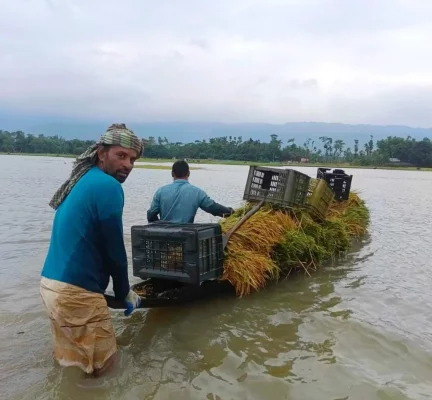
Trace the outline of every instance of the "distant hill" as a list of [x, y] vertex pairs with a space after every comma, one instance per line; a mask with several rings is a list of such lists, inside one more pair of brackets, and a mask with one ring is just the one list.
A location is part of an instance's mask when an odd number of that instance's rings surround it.
[[165, 137], [170, 141], [183, 143], [223, 136], [242, 137], [243, 141], [250, 138], [268, 142], [271, 134], [277, 134], [284, 143], [291, 138], [294, 138], [297, 144], [303, 144], [308, 137], [318, 142], [320, 136], [329, 136], [335, 139], [343, 139], [347, 146], [352, 146], [353, 140], [358, 139], [361, 144], [369, 140], [369, 135], [373, 135], [375, 141], [389, 136], [412, 137], [420, 140], [426, 137], [432, 138], [432, 129], [418, 128], [403, 126], [353, 125], [338, 123], [306, 122], [279, 124], [247, 123], [231, 124], [227, 123], [183, 122], [165, 122], [131, 123], [124, 121], [100, 122], [57, 122], [47, 123], [40, 120], [16, 120], [0, 116], [0, 129], [13, 130], [21, 130], [27, 133], [62, 136], [67, 139], [95, 139], [106, 130], [107, 126], [113, 122], [124, 122], [140, 136], [147, 138], [153, 135], [157, 140], [158, 136]]

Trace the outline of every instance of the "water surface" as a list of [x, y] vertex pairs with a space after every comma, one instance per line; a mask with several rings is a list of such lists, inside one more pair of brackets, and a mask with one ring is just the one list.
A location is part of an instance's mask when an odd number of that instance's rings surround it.
[[[52, 362], [50, 328], [38, 294], [40, 273], [49, 242], [54, 211], [47, 205], [53, 193], [69, 174], [73, 159], [14, 156], [0, 156], [0, 398], [14, 400], [65, 399], [177, 399], [429, 399], [432, 392], [432, 352], [431, 343], [432, 321], [432, 246], [432, 207], [429, 195], [432, 185], [432, 173], [418, 171], [349, 170], [354, 175], [353, 188], [360, 191], [370, 207], [372, 222], [369, 236], [355, 245], [348, 256], [334, 265], [322, 269], [311, 277], [297, 276], [242, 299], [224, 298], [178, 308], [141, 310], [126, 319], [120, 311], [111, 312], [122, 355], [121, 364], [111, 375], [90, 385], [75, 371], [56, 367]], [[170, 182], [170, 171], [135, 169], [124, 186], [125, 196], [124, 221], [127, 249], [130, 256], [130, 226], [145, 223], [146, 212], [154, 192], [160, 185]], [[191, 172], [191, 180], [219, 202], [234, 207], [241, 205], [248, 166], [201, 165], [204, 169]], [[199, 211], [197, 221], [217, 221], [211, 216]], [[315, 175], [316, 168], [297, 168], [311, 176]], [[130, 269], [131, 283], [139, 282]]]

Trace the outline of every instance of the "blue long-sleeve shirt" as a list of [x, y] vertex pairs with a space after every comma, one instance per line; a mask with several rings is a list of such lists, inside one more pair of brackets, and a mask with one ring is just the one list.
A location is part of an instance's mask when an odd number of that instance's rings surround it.
[[147, 212], [147, 218], [148, 222], [154, 222], [158, 220], [158, 215], [160, 216], [160, 220], [175, 223], [193, 223], [196, 213], [199, 208], [215, 216], [222, 216], [226, 214], [230, 215], [232, 210], [217, 203], [213, 200], [201, 189], [191, 184], [185, 179], [177, 179], [171, 183], [160, 188], [155, 193], [150, 208]]
[[117, 299], [124, 299], [130, 291], [127, 266], [127, 256], [124, 244], [122, 218], [124, 202], [124, 194], [121, 184], [114, 178], [105, 173], [99, 167], [93, 167], [79, 180], [57, 210], [55, 215], [49, 249], [42, 272], [42, 276], [77, 286], [93, 292], [104, 293], [109, 283], [110, 275], [113, 280], [113, 288]]

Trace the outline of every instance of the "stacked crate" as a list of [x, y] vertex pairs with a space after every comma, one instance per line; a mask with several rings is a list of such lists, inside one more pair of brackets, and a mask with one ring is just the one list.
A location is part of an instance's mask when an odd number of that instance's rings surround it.
[[313, 216], [321, 221], [325, 220], [326, 217], [331, 204], [334, 199], [335, 195], [330, 187], [325, 180], [321, 179], [316, 179], [311, 182], [308, 193], [307, 200], [306, 204], [308, 209]]
[[325, 180], [328, 184], [335, 194], [335, 199], [339, 201], [348, 200], [352, 181], [352, 175], [347, 175], [344, 170], [338, 169], [334, 169], [332, 173], [330, 168], [318, 168], [317, 174], [317, 178]]
[[262, 167], [250, 166], [249, 172], [245, 188], [243, 199], [249, 201], [259, 201], [264, 200], [267, 202], [277, 204], [281, 206], [292, 207], [301, 207], [305, 205], [310, 180], [310, 176], [291, 169], [285, 169]]

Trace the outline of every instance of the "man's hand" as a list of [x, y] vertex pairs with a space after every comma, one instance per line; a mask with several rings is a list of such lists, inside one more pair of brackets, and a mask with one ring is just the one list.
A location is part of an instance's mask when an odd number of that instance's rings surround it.
[[125, 316], [129, 316], [133, 311], [135, 309], [141, 304], [141, 297], [133, 291], [131, 289], [125, 299], [126, 307], [127, 307], [124, 313]]
[[233, 208], [229, 207], [228, 206], [229, 213], [225, 213], [223, 214], [223, 218], [227, 218], [228, 217], [235, 213], [235, 210]]

